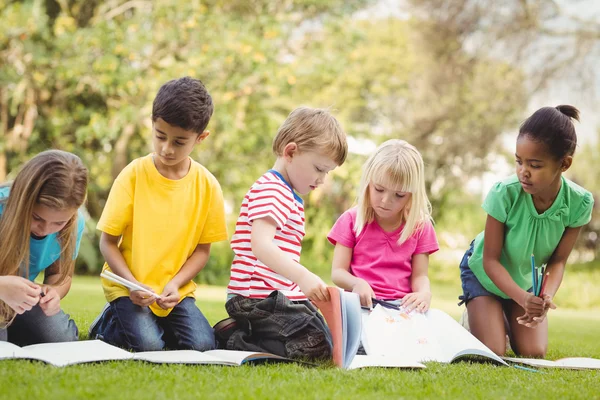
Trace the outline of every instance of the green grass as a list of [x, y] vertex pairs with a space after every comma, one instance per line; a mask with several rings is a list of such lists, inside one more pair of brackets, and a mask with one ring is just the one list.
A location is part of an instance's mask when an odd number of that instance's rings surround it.
[[[600, 392], [600, 371], [544, 370], [541, 374], [487, 364], [462, 362], [449, 365], [429, 363], [426, 370], [369, 369], [349, 371], [325, 367], [312, 368], [295, 365], [273, 365], [234, 367], [179, 365], [161, 365], [132, 361], [109, 362], [56, 368], [42, 363], [19, 360], [0, 361], [0, 399], [52, 399], [95, 398], [184, 399], [221, 398], [234, 399], [279, 398], [291, 399], [318, 398], [362, 399], [369, 398], [479, 398], [530, 399], [595, 398]], [[550, 347], [548, 358], [553, 359], [570, 356], [586, 356], [600, 358], [600, 347], [597, 342], [600, 331], [600, 314], [585, 310], [558, 309], [550, 315]], [[84, 339], [89, 325], [104, 304], [104, 298], [97, 278], [76, 278], [69, 296], [63, 302], [63, 307], [76, 321]], [[200, 287], [198, 304], [212, 324], [226, 316], [223, 305], [225, 295], [223, 288]], [[434, 305], [457, 318], [462, 310], [455, 306], [456, 291], [454, 287], [434, 285]]]

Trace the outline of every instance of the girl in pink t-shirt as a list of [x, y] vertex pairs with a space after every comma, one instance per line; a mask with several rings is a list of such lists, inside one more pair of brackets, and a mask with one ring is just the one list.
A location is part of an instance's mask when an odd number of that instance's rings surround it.
[[329, 233], [328, 240], [335, 245], [332, 270], [332, 281], [340, 287], [359, 294], [362, 306], [372, 308], [372, 299], [387, 300], [401, 300], [402, 305], [409, 311], [425, 312], [430, 308], [431, 296], [428, 269], [429, 255], [439, 249], [431, 218], [431, 206], [425, 191], [423, 159], [416, 148], [403, 140], [390, 140], [380, 145], [364, 166], [358, 197], [358, 205], [342, 214]]

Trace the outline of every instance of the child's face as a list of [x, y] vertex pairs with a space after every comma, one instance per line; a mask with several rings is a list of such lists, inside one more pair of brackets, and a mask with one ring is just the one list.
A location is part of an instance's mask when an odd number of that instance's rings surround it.
[[369, 195], [370, 205], [379, 219], [387, 221], [393, 221], [400, 218], [405, 207], [408, 203], [411, 197], [411, 193], [399, 191], [399, 188], [389, 187], [383, 185], [372, 181], [369, 185]]
[[59, 231], [64, 228], [67, 223], [74, 215], [77, 211], [77, 209], [58, 210], [53, 209], [41, 204], [37, 204], [33, 207], [31, 227], [30, 233], [38, 238], [41, 238]]
[[531, 194], [543, 194], [549, 189], [556, 189], [559, 185], [561, 174], [566, 168], [563, 160], [557, 160], [548, 151], [544, 144], [530, 139], [525, 135], [520, 137], [517, 141], [515, 157], [516, 159], [516, 173], [525, 192]]
[[199, 143], [210, 134], [206, 131], [201, 134], [185, 130], [177, 126], [173, 126], [164, 121], [162, 118], [158, 118], [153, 124], [153, 145], [156, 155], [155, 162], [163, 165], [167, 167], [176, 167], [187, 160], [193, 149], [196, 143]]
[[295, 151], [292, 155], [286, 157], [287, 163], [286, 171], [291, 185], [295, 191], [302, 195], [306, 195], [323, 183], [327, 173], [336, 168], [337, 164], [330, 158], [319, 153], [310, 151], [300, 152]]

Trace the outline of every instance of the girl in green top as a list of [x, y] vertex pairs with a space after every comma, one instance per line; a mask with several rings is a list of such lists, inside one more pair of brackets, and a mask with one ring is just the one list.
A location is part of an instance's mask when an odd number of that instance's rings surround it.
[[[521, 125], [516, 144], [516, 174], [496, 184], [487, 195], [482, 207], [488, 213], [485, 230], [476, 237], [460, 264], [463, 294], [460, 298], [467, 304], [469, 326], [473, 334], [498, 355], [504, 355], [506, 348], [506, 334], [509, 336], [512, 349], [521, 356], [544, 357], [547, 349], [548, 333], [547, 310], [556, 308], [552, 300], [561, 283], [566, 263], [582, 226], [590, 222], [593, 203], [592, 194], [561, 175], [571, 166], [577, 141], [572, 119], [579, 120], [579, 111], [572, 106], [563, 105], [555, 107], [545, 107], [538, 110]], [[547, 280], [544, 292], [537, 296], [532, 293], [532, 253], [537, 267], [547, 263]]]

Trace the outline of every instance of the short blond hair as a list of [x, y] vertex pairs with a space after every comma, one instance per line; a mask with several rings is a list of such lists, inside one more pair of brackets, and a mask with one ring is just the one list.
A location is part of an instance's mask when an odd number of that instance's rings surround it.
[[398, 240], [398, 244], [402, 244], [424, 225], [426, 221], [431, 221], [431, 205], [426, 194], [423, 157], [414, 146], [403, 140], [393, 139], [387, 141], [380, 145], [364, 164], [358, 196], [357, 216], [354, 230], [357, 236], [361, 233], [367, 223], [373, 222], [376, 214], [370, 204], [369, 187], [373, 183], [389, 187], [396, 188], [400, 191], [410, 193], [410, 199], [404, 209], [403, 219], [405, 224], [402, 232]]
[[305, 107], [299, 107], [292, 111], [280, 127], [274, 139], [272, 148], [274, 153], [278, 156], [282, 156], [285, 146], [290, 143], [296, 143], [299, 152], [310, 151], [316, 151], [332, 159], [338, 166], [343, 164], [347, 156], [348, 150], [346, 135], [338, 121], [328, 110], [324, 109]]

